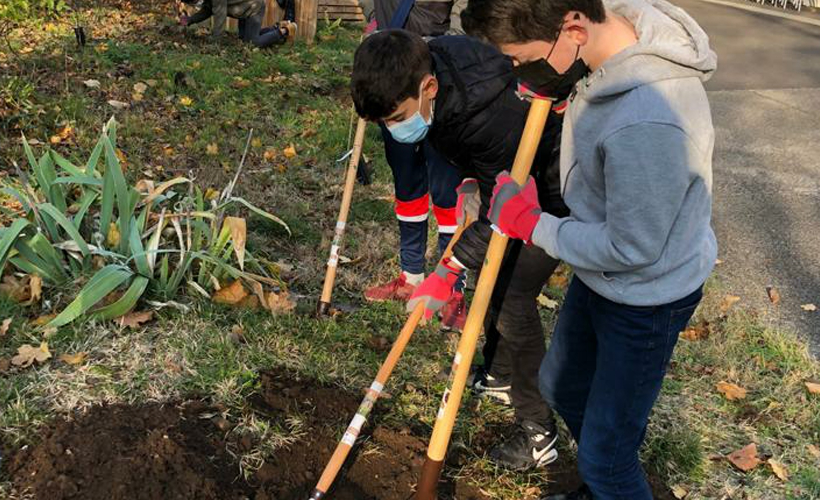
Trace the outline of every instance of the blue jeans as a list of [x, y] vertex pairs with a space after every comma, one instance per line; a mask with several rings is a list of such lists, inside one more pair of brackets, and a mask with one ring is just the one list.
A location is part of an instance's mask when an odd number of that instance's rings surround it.
[[702, 297], [702, 287], [684, 298], [668, 304], [648, 307], [629, 306], [615, 303], [597, 294], [575, 276], [568, 290], [548, 351], [543, 360], [539, 373], [540, 389], [543, 396], [565, 421], [578, 445], [578, 466], [581, 477], [590, 488], [596, 500], [651, 500], [652, 496], [639, 460], [639, 450], [645, 435], [649, 415], [657, 397], [679, 334], [686, 326]]

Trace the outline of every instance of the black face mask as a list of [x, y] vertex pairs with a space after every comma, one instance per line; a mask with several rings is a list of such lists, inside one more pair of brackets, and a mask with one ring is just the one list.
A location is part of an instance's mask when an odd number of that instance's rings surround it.
[[558, 100], [566, 99], [572, 91], [576, 83], [589, 73], [590, 69], [583, 60], [577, 57], [581, 47], [577, 48], [575, 61], [565, 73], [558, 73], [547, 61], [553, 50], [544, 58], [515, 66], [512, 71], [519, 81], [538, 94], [547, 97]]

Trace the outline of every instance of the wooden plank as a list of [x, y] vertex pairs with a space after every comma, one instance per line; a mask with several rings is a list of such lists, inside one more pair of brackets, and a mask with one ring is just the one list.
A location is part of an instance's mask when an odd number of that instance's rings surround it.
[[355, 13], [362, 14], [361, 8], [357, 6], [319, 6], [319, 11], [320, 15], [326, 12], [332, 16], [336, 14]]
[[349, 6], [360, 7], [360, 6], [357, 0], [319, 0], [319, 6]]
[[282, 20], [284, 16], [284, 12], [279, 6], [276, 0], [266, 0], [266, 9], [265, 16], [263, 22], [263, 27], [269, 27], [278, 22]]
[[297, 38], [305, 41], [309, 44], [314, 43], [317, 28], [318, 6], [318, 0], [300, 0], [296, 2], [296, 13], [298, 28]]

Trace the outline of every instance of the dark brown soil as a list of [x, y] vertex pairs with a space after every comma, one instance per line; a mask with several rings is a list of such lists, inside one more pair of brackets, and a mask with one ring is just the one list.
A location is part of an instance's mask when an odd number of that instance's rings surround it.
[[[263, 373], [260, 390], [248, 401], [254, 411], [287, 428], [289, 417], [297, 417], [305, 434], [293, 445], [282, 448], [246, 482], [241, 476], [237, 461], [229, 451], [243, 453], [258, 443], [231, 430], [232, 424], [221, 418], [218, 410], [204, 403], [192, 401], [178, 404], [129, 406], [123, 405], [97, 406], [74, 420], [53, 422], [42, 430], [38, 443], [5, 453], [2, 475], [10, 479], [19, 493], [28, 492], [36, 499], [59, 500], [63, 499], [104, 500], [134, 499], [157, 500], [186, 499], [209, 500], [304, 500], [313, 488], [344, 427], [357, 408], [361, 396], [311, 382]], [[404, 500], [411, 497], [426, 446], [424, 441], [405, 431], [377, 428], [353, 454], [335, 488], [327, 498], [339, 500]], [[470, 486], [459, 483], [441, 485], [442, 497], [469, 500], [486, 498]]]

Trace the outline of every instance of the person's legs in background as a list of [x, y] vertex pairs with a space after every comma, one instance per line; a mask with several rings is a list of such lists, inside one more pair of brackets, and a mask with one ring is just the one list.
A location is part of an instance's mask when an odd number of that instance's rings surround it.
[[[438, 232], [438, 257], [441, 257], [457, 228], [455, 208], [457, 200], [457, 194], [456, 189], [461, 182], [461, 175], [458, 169], [437, 152], [428, 141], [424, 141], [423, 150], [428, 172], [429, 191], [433, 204], [433, 212], [437, 222]], [[441, 310], [442, 329], [461, 331], [466, 321], [467, 309], [464, 294], [465, 279], [463, 275], [456, 285], [454, 294]]]
[[424, 278], [427, 241], [429, 204], [427, 169], [421, 145], [400, 143], [395, 140], [383, 125], [380, 125], [385, 146], [385, 155], [394, 177], [395, 195], [395, 211], [399, 226], [400, 244], [400, 266], [402, 271], [399, 277], [383, 285], [374, 287], [365, 291], [365, 298], [370, 301], [400, 300], [405, 301], [409, 298], [415, 288]]

